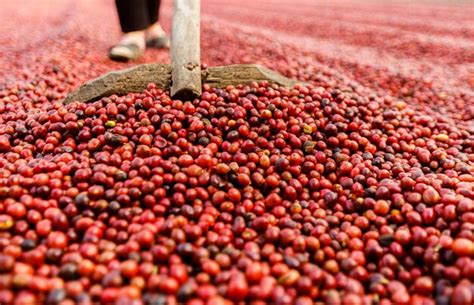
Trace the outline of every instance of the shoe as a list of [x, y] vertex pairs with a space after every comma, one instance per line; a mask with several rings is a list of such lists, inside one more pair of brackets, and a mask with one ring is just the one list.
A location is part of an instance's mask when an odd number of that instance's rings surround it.
[[147, 38], [146, 43], [147, 47], [162, 49], [171, 47], [170, 46], [170, 39], [166, 34], [162, 34], [162, 35], [155, 37]]
[[117, 45], [112, 47], [109, 51], [109, 58], [116, 61], [125, 61], [134, 60], [140, 57], [143, 53], [143, 51], [138, 45], [131, 43], [123, 44], [125, 43], [121, 43]]

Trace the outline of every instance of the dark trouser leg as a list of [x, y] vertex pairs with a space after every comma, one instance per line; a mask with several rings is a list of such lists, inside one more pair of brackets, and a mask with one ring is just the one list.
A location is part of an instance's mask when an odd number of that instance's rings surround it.
[[154, 1], [146, 0], [115, 0], [117, 10], [119, 18], [122, 31], [125, 33], [147, 29], [146, 28], [155, 22], [150, 20], [149, 10], [148, 3]]
[[148, 8], [148, 14], [150, 22], [150, 24], [156, 23], [159, 19], [159, 9], [160, 11], [161, 0], [147, 0]]

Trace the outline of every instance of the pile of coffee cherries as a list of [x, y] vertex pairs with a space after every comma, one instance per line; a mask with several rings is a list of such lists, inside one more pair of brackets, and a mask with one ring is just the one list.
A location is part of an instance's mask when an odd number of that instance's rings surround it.
[[404, 102], [393, 98], [361, 95], [350, 86], [338, 89], [298, 85], [290, 89], [262, 82], [217, 89], [204, 85], [202, 98], [191, 101], [172, 100], [167, 93], [150, 84], [144, 92], [104, 98], [96, 102], [64, 105], [54, 96], [41, 93], [41, 98], [34, 98], [34, 91], [20, 99], [13, 90], [3, 90], [0, 95], [0, 304], [7, 304], [226, 304], [384, 304], [442, 304], [472, 305], [474, 289], [474, 136], [468, 131], [416, 111]]

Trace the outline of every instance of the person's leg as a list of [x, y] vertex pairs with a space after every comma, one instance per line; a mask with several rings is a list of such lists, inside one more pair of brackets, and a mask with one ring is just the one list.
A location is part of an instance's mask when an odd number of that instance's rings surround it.
[[118, 44], [110, 49], [109, 57], [116, 60], [123, 60], [136, 59], [142, 54], [145, 49], [146, 44], [145, 41], [145, 31], [151, 24], [148, 12], [148, 5], [147, 0], [115, 0], [116, 6], [121, 28], [124, 34]]
[[154, 23], [158, 22], [159, 18], [159, 13], [161, 4], [161, 0], [147, 0], [148, 9], [148, 13], [150, 24], [154, 24]]
[[144, 30], [155, 22], [150, 20], [148, 5], [149, 0], [115, 0], [117, 10], [119, 18], [122, 31], [126, 33]]
[[159, 14], [160, 10], [161, 2], [160, 0], [147, 0], [148, 4], [148, 9], [149, 19], [151, 24], [146, 31], [146, 35], [147, 45], [151, 47], [161, 48], [165, 48], [169, 47], [170, 43], [169, 37], [166, 34], [159, 22]]

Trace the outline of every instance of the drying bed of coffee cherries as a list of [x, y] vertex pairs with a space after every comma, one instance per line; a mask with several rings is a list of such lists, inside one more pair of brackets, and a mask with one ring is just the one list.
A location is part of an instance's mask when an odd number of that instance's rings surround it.
[[[89, 78], [123, 66], [103, 58], [113, 21], [100, 32], [94, 30], [104, 15], [114, 19], [111, 3], [97, 1], [94, 12], [85, 2], [52, 0], [39, 6], [37, 1], [25, 1], [28, 10], [13, 10], [12, 4], [1, 2], [0, 16], [9, 13], [24, 24], [41, 28], [68, 18], [49, 34], [30, 32], [26, 26], [11, 34], [29, 36], [10, 51], [2, 45], [5, 82], [0, 85], [0, 304], [9, 304], [275, 304], [472, 304], [474, 289], [474, 166], [473, 105], [466, 70], [456, 63], [469, 63], [472, 53], [455, 50], [453, 57], [446, 56], [447, 39], [427, 43], [417, 35], [399, 35], [401, 43], [391, 40], [389, 50], [373, 31], [390, 40], [389, 26], [405, 32], [448, 36], [461, 42], [470, 31], [461, 8], [445, 7], [456, 22], [441, 25], [427, 18], [437, 7], [421, 6], [410, 13], [424, 22], [417, 26], [393, 16], [387, 21], [378, 15], [395, 14], [399, 10], [360, 4], [361, 12], [374, 12], [370, 28], [365, 14], [347, 14], [340, 8], [350, 5], [339, 0], [329, 6], [295, 7], [284, 1], [252, 12], [263, 22], [257, 25], [248, 9], [234, 10], [236, 3], [213, 4], [213, 11], [203, 15], [203, 58], [212, 65], [255, 61], [310, 84], [287, 89], [261, 82], [220, 89], [205, 86], [202, 98], [191, 101], [177, 101], [151, 83], [142, 93], [106, 97], [93, 103], [60, 103], [65, 94]], [[309, 42], [299, 49], [283, 32], [311, 35], [312, 22], [317, 22], [313, 38], [328, 42], [325, 32], [357, 48], [368, 47], [400, 57], [400, 61], [424, 55], [431, 64], [449, 63], [448, 72], [415, 67], [414, 74], [393, 71], [390, 62], [367, 65], [362, 57], [332, 56], [328, 43], [313, 53]], [[295, 21], [284, 28], [276, 12], [284, 5]], [[140, 62], [168, 58], [165, 51], [150, 51]], [[310, 19], [310, 7], [328, 18], [336, 14], [338, 22], [328, 23], [326, 18]], [[346, 37], [341, 27], [354, 32], [358, 26], [371, 35]], [[164, 7], [163, 19], [169, 20], [169, 6]], [[406, 39], [414, 39], [414, 47], [407, 49]], [[446, 75], [455, 70], [459, 72], [449, 80]], [[254, 31], [255, 39], [249, 39], [247, 31]], [[232, 24], [226, 16], [233, 10]], [[13, 29], [7, 18], [5, 29]], [[241, 22], [241, 32], [234, 29]]]

